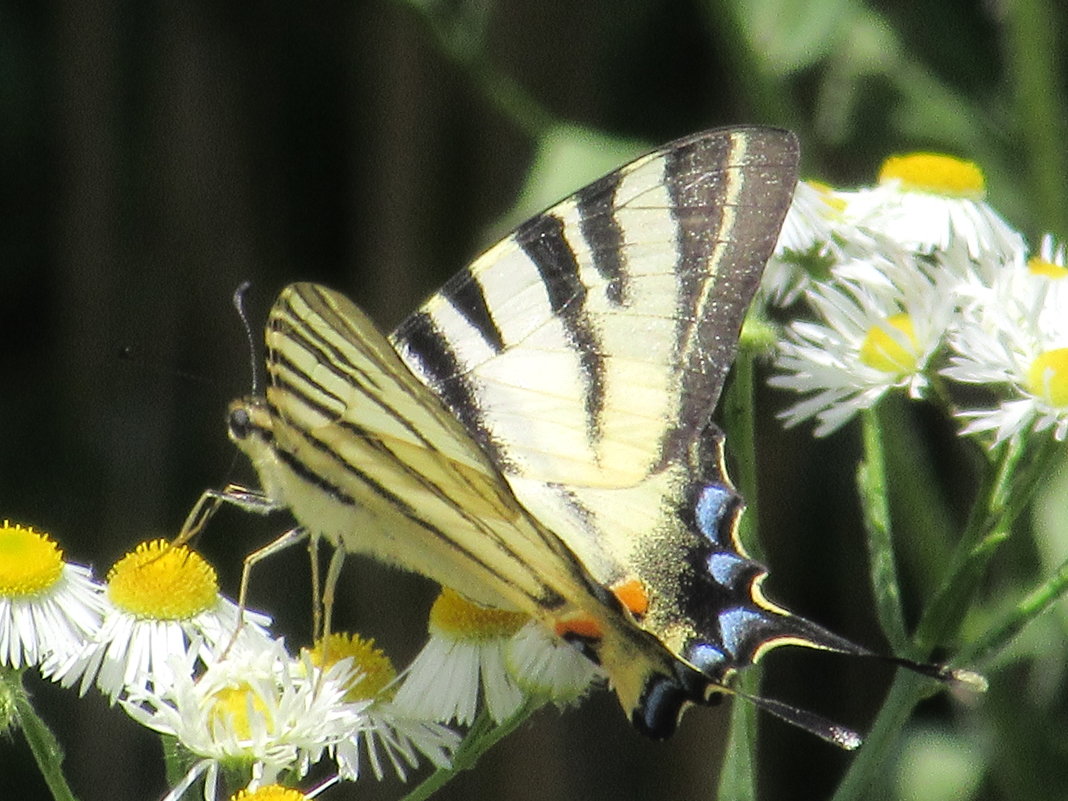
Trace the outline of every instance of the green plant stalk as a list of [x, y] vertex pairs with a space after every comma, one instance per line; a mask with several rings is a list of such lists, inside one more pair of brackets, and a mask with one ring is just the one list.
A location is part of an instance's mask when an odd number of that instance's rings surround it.
[[1000, 622], [990, 628], [981, 639], [962, 652], [961, 662], [966, 664], [981, 662], [997, 653], [1009, 643], [1027, 624], [1046, 611], [1068, 593], [1068, 560], [1065, 560], [1052, 576], [1037, 586], [1015, 605], [1010, 612], [1004, 615]]
[[[748, 552], [755, 558], [761, 558], [761, 549], [758, 540], [758, 486], [756, 464], [754, 374], [754, 351], [741, 347], [734, 363], [734, 377], [727, 389], [723, 400], [725, 425], [730, 432], [730, 444], [737, 475], [737, 485], [746, 501], [746, 510], [741, 519], [739, 536]], [[756, 707], [736, 697], [732, 702], [731, 719], [726, 750], [720, 774], [717, 796], [722, 801], [741, 801], [757, 798], [757, 760], [756, 747], [758, 723]], [[738, 688], [749, 695], [759, 694], [759, 668], [755, 666], [739, 677]]]
[[50, 729], [36, 712], [23, 683], [23, 670], [0, 666], [0, 682], [4, 685], [3, 692], [13, 704], [16, 721], [29, 746], [43, 778], [56, 801], [76, 801], [76, 797], [69, 786], [63, 773], [62, 766], [64, 755], [63, 749]]
[[873, 792], [877, 779], [890, 767], [887, 756], [916, 705], [932, 692], [933, 681], [900, 669], [872, 728], [866, 736], [864, 745], [860, 748], [834, 795], [832, 801], [856, 801], [881, 797], [880, 793]]
[[976, 500], [970, 519], [942, 584], [924, 611], [913, 637], [916, 657], [926, 658], [934, 647], [955, 637], [960, 630], [968, 605], [994, 554], [1009, 536], [1016, 520], [1029, 503], [1042, 480], [1049, 472], [1060, 445], [1049, 436], [1043, 436], [1037, 449], [1030, 453], [1025, 442], [1015, 440], [1002, 444], [994, 469], [987, 474]]
[[514, 731], [546, 703], [544, 698], [530, 697], [512, 716], [499, 725], [495, 725], [484, 708], [479, 712], [463, 741], [453, 756], [451, 767], [438, 769], [401, 799], [401, 801], [424, 801], [463, 771], [473, 769], [481, 757], [499, 741]]
[[[1044, 444], [1022, 470], [1018, 469], [1026, 450], [1025, 443], [1015, 441], [1004, 445], [991, 469], [986, 475], [975, 502], [969, 522], [943, 584], [923, 613], [913, 640], [913, 657], [926, 658], [935, 645], [958, 633], [963, 623], [964, 615], [996, 550], [1007, 537], [1012, 523], [1029, 501], [1056, 453], [1056, 446], [1051, 437], [1046, 437]], [[886, 770], [887, 747], [899, 734], [917, 702], [941, 688], [934, 681], [899, 670], [887, 699], [880, 711], [863, 747], [841, 783], [833, 801], [848, 801], [868, 797], [880, 773]]]
[[1005, 41], [1003, 50], [1014, 87], [1016, 130], [1026, 143], [1020, 150], [1025, 154], [1029, 174], [1030, 198], [1035, 219], [1062, 236], [1068, 235], [1068, 199], [1063, 178], [1068, 172], [1068, 161], [1063, 144], [1066, 131], [1065, 121], [1068, 110], [1065, 106], [1059, 61], [1060, 55], [1057, 19], [1051, 0], [1014, 0], [1003, 4]]
[[182, 779], [188, 768], [189, 756], [183, 749], [177, 737], [163, 734], [160, 739], [164, 760], [165, 778], [169, 787], [175, 787]]
[[[912, 423], [910, 416], [911, 407], [904, 397], [890, 395], [879, 404], [878, 412], [886, 473], [888, 477], [888, 496], [894, 528], [897, 564], [915, 576], [917, 588], [921, 591], [921, 602], [925, 602], [941, 581], [955, 544], [959, 528], [948, 506], [929, 448]], [[937, 392], [939, 382], [934, 380], [931, 387]]]
[[[744, 801], [757, 799], [758, 758], [756, 749], [758, 730], [758, 711], [752, 703], [742, 698], [733, 697], [726, 748], [720, 771], [716, 797], [721, 801]], [[738, 677], [734, 688], [749, 695], [760, 693], [760, 667], [752, 667]]]
[[894, 652], [901, 653], [907, 645], [907, 636], [901, 600], [900, 585], [897, 572], [891, 522], [882, 427], [878, 409], [866, 409], [862, 415], [862, 426], [864, 457], [857, 469], [857, 485], [867, 537], [870, 576], [880, 624]]

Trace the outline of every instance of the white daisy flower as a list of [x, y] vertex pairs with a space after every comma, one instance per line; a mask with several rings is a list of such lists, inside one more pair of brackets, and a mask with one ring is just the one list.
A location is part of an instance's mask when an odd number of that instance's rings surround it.
[[507, 643], [528, 619], [527, 615], [483, 607], [468, 601], [451, 589], [444, 588], [432, 608], [428, 625], [430, 640], [413, 662], [394, 700], [396, 706], [414, 718], [468, 725], [474, 721], [480, 696], [494, 722], [503, 722], [516, 712], [524, 701], [524, 695], [507, 669], [504, 654]]
[[362, 751], [366, 752], [366, 757], [376, 778], [380, 780], [384, 777], [383, 755], [401, 781], [406, 780], [408, 770], [417, 768], [421, 754], [437, 767], [449, 767], [451, 755], [462, 740], [458, 734], [437, 722], [413, 718], [391, 702], [396, 690], [397, 673], [390, 658], [370, 640], [354, 635], [335, 633], [320, 641], [308, 652], [311, 661], [319, 670], [343, 660], [351, 661], [354, 671], [346, 688], [346, 700], [369, 703], [364, 712], [368, 724], [331, 748], [342, 778], [352, 780], [359, 777]]
[[797, 184], [791, 205], [784, 220], [775, 249], [765, 268], [760, 287], [760, 294], [768, 305], [786, 306], [794, 302], [808, 286], [811, 275], [823, 276], [838, 257], [838, 250], [832, 236], [832, 222], [840, 213], [840, 205], [830, 189], [818, 183], [802, 181]]
[[215, 660], [237, 635], [236, 643], [271, 640], [264, 627], [270, 623], [269, 617], [246, 610], [242, 619], [237, 606], [219, 594], [215, 571], [200, 555], [184, 546], [172, 546], [163, 539], [141, 544], [117, 562], [108, 574], [107, 591], [108, 605], [103, 622], [92, 639], [66, 660], [52, 660], [44, 673], [67, 688], [79, 682], [82, 695], [95, 680], [100, 689], [113, 703], [122, 693], [137, 689], [169, 686], [174, 679], [171, 657], [195, 646], [195, 656], [205, 664]]
[[878, 187], [837, 195], [846, 202], [843, 217], [854, 225], [884, 235], [909, 250], [923, 254], [948, 251], [962, 246], [971, 259], [983, 259], [991, 253], [1013, 253], [1022, 247], [1022, 236], [1011, 227], [985, 202], [985, 179], [980, 169], [974, 163], [939, 154], [915, 153], [888, 158], [881, 168]]
[[604, 673], [574, 647], [553, 636], [545, 627], [536, 621], [530, 620], [510, 640], [505, 650], [506, 664], [519, 685], [526, 693], [543, 697], [561, 706], [578, 702], [595, 683], [604, 679]]
[[784, 374], [771, 377], [769, 384], [811, 395], [780, 414], [788, 427], [813, 417], [818, 420], [815, 436], [825, 436], [840, 427], [862, 409], [870, 408], [890, 389], [905, 389], [913, 398], [922, 397], [928, 383], [925, 370], [953, 320], [956, 305], [955, 280], [948, 272], [927, 268], [908, 258], [889, 259], [879, 256], [864, 260], [852, 260], [836, 268], [834, 281], [815, 286], [805, 295], [822, 322], [795, 321], [788, 327], [785, 341], [780, 343], [776, 365]]
[[99, 628], [104, 608], [103, 588], [92, 580], [89, 568], [64, 562], [62, 550], [47, 534], [4, 520], [0, 528], [0, 665], [18, 668], [62, 661], [80, 649]]
[[843, 208], [830, 188], [820, 183], [801, 180], [796, 186], [790, 207], [784, 220], [775, 249], [775, 255], [818, 253], [826, 252], [833, 246], [832, 233]]
[[133, 692], [121, 703], [131, 717], [152, 730], [175, 738], [196, 759], [183, 779], [166, 798], [176, 799], [203, 775], [206, 799], [217, 797], [220, 770], [249, 770], [255, 787], [275, 781], [284, 773], [301, 777], [333, 747], [367, 724], [366, 702], [355, 703], [344, 700], [352, 671], [350, 662], [344, 661], [322, 671], [316, 669], [307, 655], [300, 661], [292, 660], [279, 640], [256, 650], [233, 649], [224, 659], [211, 663], [198, 677], [196, 649], [172, 659], [173, 683], [157, 692]]
[[1063, 245], [1057, 248], [1048, 236], [1043, 242], [1040, 256], [1030, 259], [1027, 268], [1007, 270], [995, 280], [987, 293], [976, 298], [950, 343], [954, 352], [943, 374], [957, 381], [1009, 389], [1009, 396], [992, 408], [963, 410], [957, 415], [967, 422], [961, 434], [993, 433], [992, 446], [1029, 430], [1040, 431], [1052, 428], [1055, 439], [1062, 440], [1068, 436], [1068, 272]]

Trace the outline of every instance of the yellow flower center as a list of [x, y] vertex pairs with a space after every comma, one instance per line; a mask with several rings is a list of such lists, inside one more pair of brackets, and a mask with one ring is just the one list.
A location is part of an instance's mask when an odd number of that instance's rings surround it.
[[174, 547], [163, 539], [139, 544], [134, 551], [127, 554], [114, 565], [108, 575], [108, 596], [115, 605], [140, 619], [179, 620], [188, 619], [212, 607], [219, 596], [216, 572], [200, 555], [184, 546]]
[[955, 198], [981, 200], [985, 195], [985, 181], [982, 171], [975, 163], [940, 154], [928, 153], [916, 153], [907, 155], [890, 157], [885, 160], [879, 174], [879, 184], [899, 180], [904, 190], [930, 193]]
[[1041, 398], [1054, 407], [1068, 407], [1068, 348], [1058, 348], [1041, 353], [1032, 363], [1028, 371], [1028, 389], [1034, 395]]
[[833, 187], [823, 182], [812, 180], [807, 180], [806, 183], [820, 194], [822, 200], [833, 210], [839, 212], [844, 211], [847, 206], [846, 200], [840, 196], [836, 195]]
[[[391, 660], [383, 651], [375, 646], [373, 638], [364, 639], [355, 634], [333, 633], [324, 639], [320, 639], [309, 652], [313, 664], [320, 668], [325, 669], [345, 658], [352, 658], [356, 672], [353, 680], [346, 692], [346, 701], [354, 701], [373, 699], [379, 696], [396, 677], [396, 670]], [[388, 694], [392, 696], [392, 687]]]
[[212, 725], [220, 725], [230, 729], [239, 739], [247, 740], [251, 737], [252, 729], [250, 721], [250, 713], [264, 720], [268, 732], [273, 731], [274, 726], [268, 715], [266, 704], [246, 683], [237, 686], [220, 689], [212, 697], [211, 715]]
[[431, 633], [440, 633], [457, 640], [486, 640], [509, 637], [520, 629], [529, 618], [525, 614], [489, 608], [468, 601], [455, 591], [444, 587], [430, 611], [429, 626]]
[[1033, 257], [1028, 260], [1027, 266], [1030, 272], [1035, 275], [1042, 276], [1055, 280], [1065, 278], [1068, 274], [1068, 268], [1045, 260], [1040, 257]]
[[56, 543], [47, 535], [5, 520], [0, 528], [0, 596], [14, 598], [35, 596], [53, 587], [61, 577], [63, 565], [62, 552]]
[[307, 796], [296, 790], [278, 785], [268, 785], [251, 792], [243, 789], [231, 797], [231, 801], [307, 801]]
[[859, 351], [860, 360], [868, 366], [886, 373], [901, 375], [913, 372], [917, 366], [917, 352], [919, 348], [911, 319], [906, 313], [889, 316], [883, 325], [872, 326], [867, 333]]

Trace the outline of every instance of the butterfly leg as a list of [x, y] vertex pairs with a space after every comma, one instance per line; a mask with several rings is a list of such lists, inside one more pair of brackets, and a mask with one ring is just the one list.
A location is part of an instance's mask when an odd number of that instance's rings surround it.
[[[204, 491], [192, 508], [172, 544], [176, 546], [184, 545], [202, 532], [214, 515], [223, 504], [229, 504], [249, 512], [264, 515], [285, 507], [262, 492], [235, 484], [229, 484], [222, 490], [209, 489]], [[243, 621], [248, 587], [252, 565], [267, 555], [272, 554], [298, 541], [300, 537], [294, 536], [294, 531], [300, 531], [303, 537], [303, 529], [294, 529], [246, 557], [244, 561], [238, 603], [238, 620]], [[242, 627], [240, 621], [223, 655], [234, 645]]]
[[346, 553], [344, 548], [336, 547], [334, 551], [329, 564], [326, 578], [323, 588], [322, 605], [324, 617], [323, 622], [323, 628], [321, 636], [325, 639], [332, 632], [332, 614], [336, 596], [336, 588]]
[[308, 549], [310, 560], [310, 575], [312, 595], [312, 628], [311, 633], [313, 645], [317, 638], [325, 636], [320, 627], [322, 619], [322, 598], [320, 573], [319, 550], [320, 537], [314, 535], [309, 538]]
[[[263, 560], [304, 540], [308, 535], [306, 529], [298, 526], [286, 532], [269, 543], [247, 555], [244, 559], [238, 598], [238, 620], [242, 620], [246, 608], [248, 591], [253, 566]], [[226, 650], [233, 646], [240, 632], [240, 622]]]
[[246, 608], [247, 593], [250, 582], [252, 567], [261, 561], [304, 540], [308, 537], [307, 530], [299, 526], [284, 533], [271, 542], [247, 555], [244, 559], [239, 594], [239, 606], [242, 611]]
[[286, 507], [261, 492], [235, 484], [229, 484], [222, 490], [209, 489], [204, 491], [189, 513], [179, 533], [172, 544], [177, 546], [185, 544], [202, 531], [213, 516], [224, 503], [258, 514], [266, 514]]

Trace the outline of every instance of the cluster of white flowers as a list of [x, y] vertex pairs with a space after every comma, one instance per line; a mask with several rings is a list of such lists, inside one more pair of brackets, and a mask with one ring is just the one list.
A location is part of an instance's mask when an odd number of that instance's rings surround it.
[[[933, 153], [889, 158], [875, 187], [846, 192], [801, 182], [761, 288], [764, 303], [795, 309], [803, 295], [810, 313], [790, 323], [779, 345], [772, 384], [806, 395], [780, 415], [788, 425], [815, 418], [817, 437], [829, 434], [894, 389], [906, 392], [911, 398], [936, 397], [962, 422], [961, 433], [981, 436], [988, 446], [1049, 428], [1060, 441], [1068, 434], [1068, 286], [1065, 249], [1047, 235], [1032, 257], [1024, 238], [984, 202], [984, 178], [976, 165]], [[980, 385], [988, 401], [974, 408], [956, 400], [952, 382]]]
[[104, 584], [95, 580], [87, 568], [66, 563], [57, 544], [42, 532], [5, 522], [0, 527], [0, 668], [37, 668], [54, 682], [86, 692], [94, 686], [142, 725], [175, 739], [189, 757], [187, 772], [165, 799], [181, 798], [197, 780], [203, 782], [205, 799], [219, 799], [221, 777], [238, 772], [251, 778], [241, 798], [292, 798], [274, 783], [304, 778], [312, 766], [328, 758], [334, 767], [331, 778], [303, 797], [311, 797], [337, 781], [356, 781], [364, 764], [381, 780], [387, 763], [401, 780], [424, 759], [438, 768], [447, 767], [462, 738], [445, 723], [471, 724], [482, 706], [496, 723], [507, 719], [532, 698], [564, 704], [578, 699], [599, 675], [597, 669], [569, 646], [560, 644], [523, 615], [480, 608], [445, 590], [431, 615], [431, 639], [406, 676], [398, 677], [390, 659], [369, 640], [334, 633], [297, 657], [269, 633], [270, 618], [238, 607], [219, 593], [214, 570], [194, 550], [160, 541], [143, 543], [113, 566]]

